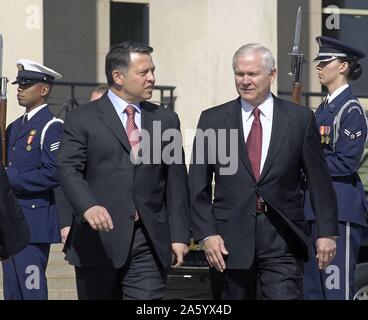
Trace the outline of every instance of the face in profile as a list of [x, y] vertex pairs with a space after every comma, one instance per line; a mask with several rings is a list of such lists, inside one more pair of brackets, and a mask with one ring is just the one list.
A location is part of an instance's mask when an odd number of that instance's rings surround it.
[[234, 72], [236, 88], [240, 96], [252, 106], [258, 106], [265, 100], [270, 91], [271, 85], [276, 77], [276, 70], [275, 68], [270, 71], [265, 68], [261, 54], [256, 52], [237, 57], [234, 67]]
[[131, 53], [131, 60], [129, 68], [126, 70], [122, 71], [121, 78], [122, 76], [122, 89], [126, 100], [132, 103], [141, 102], [147, 100], [151, 98], [155, 82], [155, 78], [154, 74], [155, 68], [151, 56], [148, 54], [135, 53]]
[[45, 102], [42, 100], [46, 97], [49, 92], [50, 88], [48, 84], [40, 82], [36, 83], [24, 84], [18, 84], [17, 95], [18, 104], [27, 108], [31, 108], [34, 106], [40, 105]]
[[341, 62], [337, 59], [333, 59], [335, 60], [327, 61], [323, 61], [319, 62], [316, 68], [318, 72], [318, 76], [319, 80], [322, 85], [327, 87], [332, 84], [346, 71], [347, 67], [347, 63], [345, 62]]

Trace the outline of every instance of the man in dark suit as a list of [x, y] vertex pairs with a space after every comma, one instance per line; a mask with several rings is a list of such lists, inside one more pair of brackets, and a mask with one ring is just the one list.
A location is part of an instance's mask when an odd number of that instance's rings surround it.
[[[29, 244], [30, 240], [30, 234], [26, 219], [10, 186], [6, 171], [1, 162], [0, 163], [0, 260], [5, 260], [11, 258], [11, 256], [15, 255]], [[0, 142], [0, 148], [1, 146], [1, 140]]]
[[[259, 44], [249, 44], [240, 48], [234, 55], [233, 64], [236, 87], [240, 97], [234, 100], [202, 112], [193, 148], [193, 155], [189, 178], [191, 205], [191, 216], [195, 240], [202, 241], [210, 269], [211, 282], [214, 299], [254, 299], [258, 296], [264, 299], [302, 299], [302, 263], [307, 257], [308, 240], [300, 190], [303, 172], [307, 178], [317, 215], [318, 233], [317, 245], [319, 268], [325, 268], [336, 253], [335, 238], [338, 234], [336, 200], [331, 181], [322, 153], [313, 113], [308, 109], [277, 98], [271, 94], [270, 87], [276, 76], [275, 61], [270, 51]], [[215, 183], [214, 198], [211, 185], [214, 176]]]
[[[189, 208], [187, 175], [180, 136], [179, 119], [175, 113], [146, 101], [151, 98], [155, 81], [154, 72], [155, 67], [151, 57], [152, 48], [139, 43], [123, 42], [112, 47], [106, 57], [106, 75], [110, 89], [103, 97], [67, 113], [64, 135], [58, 160], [60, 180], [63, 189], [75, 212], [75, 219], [66, 243], [66, 259], [75, 266], [78, 295], [79, 299], [161, 299], [164, 293], [167, 273], [171, 265], [179, 266], [188, 250], [189, 236]], [[179, 150], [177, 161], [170, 162], [170, 155], [166, 153], [171, 146]], [[178, 134], [174, 139], [160, 140], [163, 133], [172, 130]]]
[[[60, 189], [60, 188], [55, 189], [56, 200], [56, 204], [58, 209], [58, 213], [60, 228], [62, 242], [64, 245], [70, 230], [72, 224], [74, 215], [73, 210], [69, 203]], [[93, 101], [100, 98], [107, 92], [109, 88], [107, 84], [101, 84], [91, 89], [90, 100], [88, 101]], [[65, 112], [63, 119], [65, 119], [66, 114]]]

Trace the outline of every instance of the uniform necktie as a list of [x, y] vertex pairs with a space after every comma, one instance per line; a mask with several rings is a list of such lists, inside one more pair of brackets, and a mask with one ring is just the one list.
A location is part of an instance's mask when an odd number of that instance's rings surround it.
[[140, 133], [138, 128], [135, 122], [135, 116], [136, 110], [133, 105], [128, 105], [125, 110], [125, 112], [127, 115], [126, 131], [128, 138], [129, 143], [131, 147], [134, 157], [136, 158], [138, 154], [140, 139]]
[[[252, 112], [254, 116], [253, 122], [249, 134], [247, 138], [246, 145], [247, 150], [249, 159], [252, 167], [253, 175], [258, 183], [260, 176], [260, 169], [262, 150], [262, 127], [260, 119], [260, 110], [256, 106]], [[256, 205], [257, 211], [261, 210], [260, 198], [258, 194], [256, 200]]]
[[329, 100], [327, 96], [322, 103], [322, 107], [323, 109], [328, 105], [329, 101], [327, 100]]
[[23, 116], [22, 125], [26, 125], [28, 122], [28, 114], [26, 114]]

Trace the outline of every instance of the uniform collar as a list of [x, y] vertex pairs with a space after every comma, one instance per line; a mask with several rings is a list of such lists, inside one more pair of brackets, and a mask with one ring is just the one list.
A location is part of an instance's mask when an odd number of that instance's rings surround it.
[[27, 115], [28, 122], [31, 118], [42, 109], [47, 106], [47, 104], [43, 104], [35, 108], [29, 112], [24, 114], [23, 116], [23, 120], [22, 123]]
[[346, 89], [349, 88], [349, 84], [346, 84], [339, 87], [339, 88], [334, 91], [330, 96], [328, 93], [327, 99], [327, 103], [331, 103], [331, 101], [332, 101], [341, 93]]

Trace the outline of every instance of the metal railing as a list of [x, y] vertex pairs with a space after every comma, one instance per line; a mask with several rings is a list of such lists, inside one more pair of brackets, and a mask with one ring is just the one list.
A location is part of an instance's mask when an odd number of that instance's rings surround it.
[[[319, 106], [317, 105], [311, 105], [311, 98], [313, 97], [317, 97], [324, 98], [328, 95], [326, 93], [316, 92], [302, 92], [302, 100], [301, 104], [313, 109], [317, 108]], [[288, 100], [291, 100], [291, 96], [292, 92], [290, 91], [285, 91], [279, 90], [278, 92], [278, 96], [282, 98], [284, 98]], [[368, 99], [368, 94], [355, 94], [355, 96], [359, 99]]]
[[[84, 97], [77, 93], [77, 88], [89, 89], [89, 93], [94, 88], [102, 83], [75, 82], [61, 81], [57, 81], [55, 84], [55, 89], [60, 88], [64, 88], [68, 89], [67, 98], [65, 95], [56, 97], [52, 97], [49, 101], [49, 105], [60, 105], [67, 106], [72, 109], [88, 101], [88, 99], [84, 94]], [[159, 101], [153, 101], [151, 102], [156, 103], [165, 108], [172, 110], [174, 110], [175, 106], [175, 100], [174, 91], [176, 87], [167, 85], [154, 85], [154, 91], [159, 91]]]

